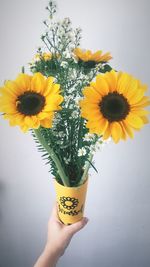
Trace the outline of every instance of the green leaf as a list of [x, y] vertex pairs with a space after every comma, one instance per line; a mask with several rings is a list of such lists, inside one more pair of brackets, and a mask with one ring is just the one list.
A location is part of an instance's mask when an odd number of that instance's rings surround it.
[[100, 72], [102, 73], [109, 72], [113, 69], [112, 68], [110, 65], [107, 64], [102, 67], [104, 68], [100, 68]]
[[87, 160], [96, 172], [97, 174], [98, 172], [98, 171], [94, 165], [93, 166], [92, 162], [87, 159]]

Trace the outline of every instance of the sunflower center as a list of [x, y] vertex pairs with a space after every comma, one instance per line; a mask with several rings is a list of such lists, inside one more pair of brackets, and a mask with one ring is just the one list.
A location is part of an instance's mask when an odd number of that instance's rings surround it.
[[19, 112], [25, 115], [35, 115], [41, 112], [45, 104], [45, 100], [44, 96], [38, 93], [29, 91], [30, 92], [25, 92], [24, 94], [19, 96], [17, 100], [18, 104], [17, 103], [17, 108]]
[[96, 66], [96, 62], [92, 60], [88, 60], [90, 61], [87, 61], [84, 63], [86, 67], [90, 68], [94, 68]]
[[80, 59], [78, 62], [80, 66], [81, 65], [86, 68], [95, 68], [96, 64], [97, 63], [93, 60], [85, 61]]
[[123, 95], [118, 93], [119, 92], [112, 92], [114, 93], [110, 93], [102, 98], [102, 100], [100, 104], [100, 109], [103, 115], [109, 122], [118, 121], [125, 119], [128, 114], [130, 110], [130, 107], [127, 100]]

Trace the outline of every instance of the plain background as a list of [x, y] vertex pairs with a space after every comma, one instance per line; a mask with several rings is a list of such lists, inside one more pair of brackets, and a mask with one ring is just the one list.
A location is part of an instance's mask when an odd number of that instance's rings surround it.
[[[98, 152], [95, 157], [95, 164], [100, 173], [91, 172], [88, 191], [85, 214], [89, 217], [90, 221], [84, 229], [74, 237], [66, 253], [57, 266], [64, 267], [92, 267], [150, 267], [150, 163], [149, 158], [150, 144], [149, 140], [150, 128], [148, 124], [141, 132], [135, 133], [135, 138], [126, 142], [122, 141], [116, 145], [112, 143], [105, 147], [102, 152]], [[48, 219], [55, 199], [52, 176], [48, 173], [49, 167], [45, 166], [30, 134], [23, 134], [18, 127], [10, 128], [7, 121], [0, 118], [0, 267], [32, 267], [36, 259], [40, 254], [45, 244]], [[113, 58], [111, 65], [117, 69], [129, 72], [150, 86], [149, 64], [150, 60], [150, 34], [149, 30], [150, 20], [149, 12], [150, 8], [150, 0], [88, 0], [59, 0], [59, 18], [70, 17], [75, 27], [81, 26], [83, 30], [83, 38], [82, 47], [94, 50], [101, 49], [105, 52], [111, 51]], [[1, 84], [7, 79], [14, 79], [20, 71], [22, 66], [27, 64], [33, 57], [40, 42], [40, 36], [44, 29], [42, 22], [47, 16], [45, 8], [47, 1], [39, 0], [0, 0], [0, 80]]]

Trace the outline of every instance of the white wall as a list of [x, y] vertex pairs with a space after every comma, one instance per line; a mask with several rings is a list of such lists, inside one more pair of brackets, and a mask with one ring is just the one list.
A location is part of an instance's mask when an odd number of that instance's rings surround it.
[[[65, 255], [60, 261], [58, 266], [65, 267], [69, 266], [74, 267], [113, 267], [150, 267], [150, 175], [149, 158], [150, 144], [149, 140], [150, 128], [148, 124], [140, 133], [136, 133], [134, 139], [126, 142], [121, 142], [117, 145], [111, 143], [95, 156], [95, 162], [100, 174], [91, 171], [85, 214], [91, 219], [87, 227], [75, 236]], [[46, 238], [47, 223], [55, 197], [52, 178], [40, 155], [37, 150], [30, 134], [22, 134], [18, 128], [10, 128], [7, 121], [0, 119], [0, 267], [25, 267], [32, 266], [42, 249]], [[150, 18], [149, 14], [150, 6], [149, 0], [102, 0], [81, 0], [59, 0], [59, 17], [68, 16], [72, 19], [74, 26], [81, 26], [83, 30], [83, 47], [94, 49], [101, 49], [105, 51], [111, 51], [113, 58], [112, 65], [119, 70], [127, 71], [138, 77], [145, 83], [150, 84], [149, 66], [150, 58], [150, 34], [149, 30]], [[0, 7], [0, 79], [1, 85], [5, 79], [14, 79], [22, 66], [29, 62], [37, 48], [43, 28], [42, 23], [46, 16], [45, 7], [48, 1], [32, 0], [28, 1], [18, 0], [0, 0]]]

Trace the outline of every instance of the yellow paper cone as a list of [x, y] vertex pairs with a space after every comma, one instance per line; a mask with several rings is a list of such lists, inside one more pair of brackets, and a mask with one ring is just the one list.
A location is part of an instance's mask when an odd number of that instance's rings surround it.
[[88, 178], [84, 184], [78, 187], [66, 187], [58, 183], [55, 178], [54, 183], [56, 194], [56, 198], [58, 205], [58, 212], [59, 218], [64, 224], [69, 225], [67, 224], [72, 224], [82, 219], [83, 215], [86, 197], [87, 188], [88, 182]]

